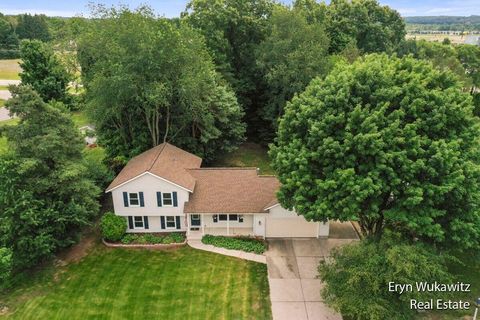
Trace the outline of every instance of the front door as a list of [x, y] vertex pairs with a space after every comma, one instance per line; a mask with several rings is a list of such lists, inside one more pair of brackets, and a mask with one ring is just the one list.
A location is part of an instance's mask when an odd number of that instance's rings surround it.
[[190, 216], [191, 220], [191, 224], [190, 224], [192, 229], [196, 229], [198, 230], [201, 225], [201, 219], [199, 214], [191, 214]]

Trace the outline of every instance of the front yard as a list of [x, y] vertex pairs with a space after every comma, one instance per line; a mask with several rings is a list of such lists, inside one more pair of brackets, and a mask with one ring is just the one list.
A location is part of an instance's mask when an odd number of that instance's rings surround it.
[[123, 249], [108, 249], [97, 245], [91, 253], [80, 262], [55, 270], [44, 276], [33, 285], [26, 283], [4, 297], [0, 297], [0, 306], [5, 303], [11, 312], [4, 318], [9, 319], [271, 319], [266, 265], [246, 261], [184, 247], [178, 250], [166, 251], [133, 250]]

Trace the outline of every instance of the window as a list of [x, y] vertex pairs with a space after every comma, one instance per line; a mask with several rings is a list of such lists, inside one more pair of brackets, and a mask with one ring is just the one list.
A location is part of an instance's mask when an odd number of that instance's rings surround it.
[[142, 216], [134, 216], [134, 229], [143, 229], [144, 227], [144, 220]]
[[192, 214], [191, 217], [192, 220], [200, 220], [200, 215], [198, 214]]
[[169, 229], [175, 229], [176, 227], [176, 225], [175, 216], [166, 216], [166, 228]]
[[238, 215], [234, 214], [230, 214], [232, 215], [229, 215], [229, 220], [232, 221], [237, 221], [238, 219]]
[[227, 221], [227, 215], [225, 214], [220, 214], [219, 217], [219, 221]]
[[171, 206], [173, 205], [172, 194], [173, 193], [162, 193], [163, 199], [163, 206]]
[[137, 193], [129, 193], [129, 205], [132, 206], [138, 206], [140, 205], [139, 198], [139, 194]]

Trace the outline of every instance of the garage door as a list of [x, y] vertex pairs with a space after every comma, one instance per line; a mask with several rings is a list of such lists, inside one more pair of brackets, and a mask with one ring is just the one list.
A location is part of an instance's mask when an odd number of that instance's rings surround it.
[[287, 217], [289, 218], [281, 217], [266, 217], [266, 237], [317, 237], [318, 233], [318, 222], [308, 222], [302, 217]]

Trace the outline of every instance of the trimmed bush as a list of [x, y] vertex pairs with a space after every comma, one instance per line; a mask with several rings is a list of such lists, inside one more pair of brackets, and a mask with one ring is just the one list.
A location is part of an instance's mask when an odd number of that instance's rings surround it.
[[162, 244], [183, 243], [185, 240], [185, 233], [171, 233], [167, 235], [151, 234], [126, 234], [121, 238], [121, 243], [126, 244]]
[[101, 227], [102, 235], [106, 240], [113, 241], [120, 241], [124, 235], [127, 227], [126, 220], [124, 217], [117, 216], [112, 213], [106, 213], [101, 220]]
[[202, 243], [224, 248], [228, 249], [239, 250], [247, 252], [252, 252], [258, 254], [263, 254], [267, 249], [267, 245], [264, 241], [256, 239], [244, 237], [229, 237], [221, 236], [205, 235], [202, 239]]
[[134, 243], [138, 240], [139, 236], [136, 234], [125, 234], [121, 241], [124, 244], [130, 244]]

